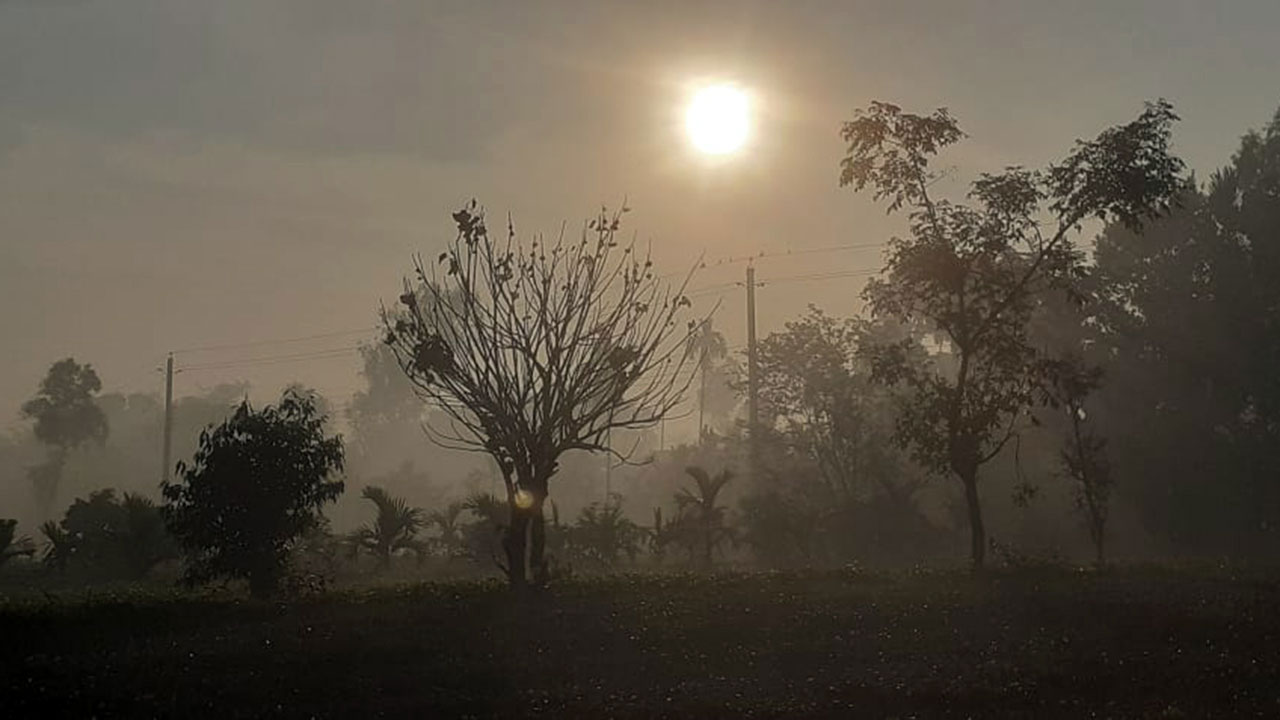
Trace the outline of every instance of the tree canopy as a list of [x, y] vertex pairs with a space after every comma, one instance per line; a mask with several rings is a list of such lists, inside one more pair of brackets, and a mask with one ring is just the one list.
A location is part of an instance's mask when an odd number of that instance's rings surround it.
[[909, 234], [889, 241], [884, 277], [871, 280], [863, 294], [874, 317], [925, 322], [950, 361], [922, 366], [906, 361], [915, 340], [867, 348], [877, 379], [912, 390], [898, 420], [897, 436], [924, 466], [960, 479], [966, 492], [974, 566], [983, 565], [986, 543], [977, 486], [979, 468], [997, 455], [1013, 435], [1043, 381], [1037, 349], [1028, 341], [1028, 325], [1040, 297], [1055, 291], [1076, 295], [1083, 272], [1080, 252], [1070, 239], [1090, 217], [1115, 222], [1134, 229], [1168, 209], [1182, 185], [1182, 163], [1169, 152], [1171, 127], [1178, 117], [1164, 100], [1148, 104], [1136, 120], [1104, 131], [1093, 140], [1079, 141], [1065, 159], [1040, 171], [1016, 166], [974, 180], [965, 203], [935, 198], [929, 189], [940, 176], [930, 163], [941, 150], [965, 137], [956, 121], [944, 108], [926, 116], [905, 113], [895, 105], [876, 102], [841, 128], [848, 147], [839, 181], [859, 191], [869, 187], [877, 200], [887, 201], [889, 211], [908, 209]]
[[274, 592], [285, 571], [291, 545], [319, 523], [321, 508], [339, 497], [345, 484], [330, 477], [343, 470], [344, 458], [341, 436], [325, 436], [325, 417], [318, 412], [314, 396], [288, 390], [277, 404], [255, 410], [244, 400], [226, 421], [201, 433], [198, 448], [190, 464], [179, 462], [177, 482], [163, 483], [165, 522], [186, 552], [186, 581], [197, 584], [221, 577], [248, 580], [252, 593], [261, 596]]

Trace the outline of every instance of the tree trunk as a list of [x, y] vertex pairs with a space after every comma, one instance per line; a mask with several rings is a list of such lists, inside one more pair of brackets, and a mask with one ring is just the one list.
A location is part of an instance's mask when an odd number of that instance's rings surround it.
[[512, 501], [509, 505], [511, 521], [503, 542], [507, 558], [507, 571], [510, 588], [514, 591], [521, 592], [526, 589], [528, 582], [527, 565], [528, 533], [530, 522], [530, 515], [528, 511], [521, 509]]
[[964, 485], [971, 533], [971, 557], [972, 565], [975, 570], [981, 570], [984, 566], [986, 543], [986, 539], [977, 487], [977, 473], [975, 469], [964, 472], [961, 478]]

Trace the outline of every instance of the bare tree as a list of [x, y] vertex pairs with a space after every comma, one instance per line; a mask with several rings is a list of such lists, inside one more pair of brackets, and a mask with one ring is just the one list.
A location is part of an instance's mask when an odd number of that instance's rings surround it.
[[417, 258], [415, 281], [406, 280], [400, 311], [383, 310], [388, 342], [422, 400], [440, 407], [447, 421], [426, 426], [429, 436], [442, 446], [486, 453], [493, 457], [503, 475], [510, 518], [503, 540], [508, 578], [514, 589], [546, 583], [544, 505], [562, 453], [572, 450], [615, 452], [606, 441], [609, 430], [651, 427], [676, 406], [693, 379], [695, 365], [684, 349], [698, 321], [677, 322], [690, 303], [684, 294], [692, 271], [676, 286], [655, 276], [652, 260], [618, 238], [621, 214], [604, 211], [585, 225], [579, 239], [519, 241], [509, 220], [504, 239], [491, 237], [482, 210], [473, 202], [453, 215], [458, 235], [430, 267]]

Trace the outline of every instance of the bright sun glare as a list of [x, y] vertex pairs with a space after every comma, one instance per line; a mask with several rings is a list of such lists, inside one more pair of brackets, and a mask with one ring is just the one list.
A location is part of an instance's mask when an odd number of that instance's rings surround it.
[[750, 105], [746, 92], [734, 86], [723, 83], [702, 88], [694, 95], [686, 113], [686, 129], [695, 148], [708, 155], [725, 155], [740, 149], [746, 141], [750, 130]]

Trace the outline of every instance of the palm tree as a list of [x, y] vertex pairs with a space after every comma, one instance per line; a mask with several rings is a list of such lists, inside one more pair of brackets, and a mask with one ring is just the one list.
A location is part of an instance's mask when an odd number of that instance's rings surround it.
[[695, 356], [699, 379], [698, 410], [699, 445], [704, 434], [704, 413], [707, 377], [708, 371], [713, 367], [715, 362], [726, 357], [728, 353], [728, 347], [723, 335], [712, 328], [712, 320], [708, 317], [699, 324], [697, 330], [689, 335], [685, 350], [686, 356]]
[[75, 552], [74, 541], [73, 537], [56, 522], [49, 520], [41, 524], [40, 529], [46, 540], [46, 544], [42, 557], [42, 562], [48, 567], [59, 570], [64, 570], [67, 566]]
[[426, 525], [436, 527], [440, 535], [433, 540], [447, 558], [453, 558], [465, 553], [465, 545], [459, 520], [462, 512], [468, 508], [464, 501], [455, 501], [448, 504], [444, 509], [433, 511], [427, 517]]
[[621, 496], [613, 493], [605, 503], [593, 503], [583, 508], [576, 522], [569, 530], [569, 544], [578, 556], [590, 563], [607, 570], [615, 567], [621, 554], [625, 554], [633, 561], [638, 553], [644, 533], [636, 524], [623, 515], [621, 507]]
[[717, 505], [717, 499], [720, 492], [733, 477], [732, 472], [726, 469], [713, 476], [701, 467], [691, 466], [686, 469], [687, 474], [695, 480], [693, 490], [682, 488], [675, 495], [679, 514], [676, 521], [682, 529], [683, 541], [692, 554], [700, 554], [699, 561], [703, 569], [711, 569], [713, 551], [726, 540], [734, 541], [733, 531], [726, 522], [727, 507]]
[[15, 538], [17, 521], [13, 519], [0, 519], [0, 567], [14, 557], [23, 556], [31, 557], [34, 553], [34, 548], [30, 539], [24, 536]]
[[387, 567], [394, 552], [403, 549], [412, 549], [415, 544], [415, 536], [424, 524], [421, 509], [408, 506], [404, 498], [396, 498], [379, 486], [366, 486], [362, 492], [362, 497], [374, 503], [378, 512], [373, 523], [361, 526], [350, 537], [357, 548], [366, 549], [376, 556], [383, 567]]

